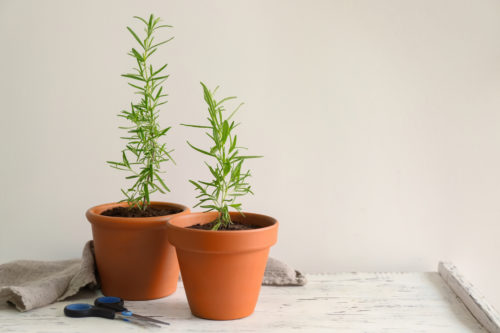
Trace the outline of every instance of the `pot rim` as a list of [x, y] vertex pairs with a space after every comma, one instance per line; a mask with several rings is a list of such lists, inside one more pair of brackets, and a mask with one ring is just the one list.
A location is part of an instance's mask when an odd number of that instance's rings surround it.
[[262, 214], [246, 212], [242, 212], [244, 216], [237, 212], [230, 212], [231, 216], [235, 215], [240, 216], [244, 219], [250, 218], [256, 216], [267, 219], [272, 221], [272, 224], [264, 227], [254, 229], [242, 230], [213, 230], [193, 229], [186, 227], [178, 226], [171, 223], [180, 218], [184, 219], [190, 217], [197, 216], [216, 215], [218, 212], [188, 212], [184, 214], [180, 215], [175, 214], [175, 217], [173, 217], [167, 221], [167, 226], [176, 230], [183, 230], [187, 232], [190, 232], [214, 234], [228, 233], [233, 234], [254, 233], [263, 232], [272, 229], [277, 228], [279, 223], [276, 219], [270, 216]]
[[245, 218], [238, 212], [229, 212], [235, 221], [241, 222], [246, 221], [263, 227], [255, 229], [245, 230], [219, 230], [215, 231], [211, 230], [190, 229], [189, 226], [199, 223], [207, 223], [213, 220], [218, 212], [197, 212], [195, 213], [188, 213], [181, 216], [174, 217], [166, 223], [167, 233], [169, 241], [173, 245], [180, 251], [195, 252], [209, 255], [260, 251], [270, 247], [277, 242], [278, 224], [277, 219], [266, 215], [244, 212]]
[[101, 215], [102, 212], [108, 209], [121, 206], [123, 207], [127, 205], [127, 202], [115, 202], [102, 204], [91, 207], [86, 212], [86, 217], [91, 224], [96, 224], [106, 226], [135, 227], [156, 226], [165, 225], [165, 222], [176, 216], [190, 212], [190, 208], [182, 204], [159, 201], [151, 201], [150, 204], [156, 206], [166, 206], [181, 209], [181, 212], [174, 214], [150, 217], [123, 217], [107, 216]]

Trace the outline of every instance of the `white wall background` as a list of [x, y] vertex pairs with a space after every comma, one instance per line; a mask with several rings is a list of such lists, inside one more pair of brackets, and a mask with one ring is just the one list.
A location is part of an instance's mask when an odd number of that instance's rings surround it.
[[124, 26], [138, 26], [131, 16], [155, 13], [174, 26], [175, 40], [156, 55], [156, 62], [169, 62], [169, 103], [163, 110], [161, 123], [175, 126], [167, 138], [178, 164], [166, 166], [172, 194], [157, 199], [194, 205], [194, 192], [187, 179], [207, 176], [200, 155], [187, 148], [186, 138], [204, 146], [203, 133], [177, 124], [198, 122], [206, 116], [199, 80], [213, 87], [221, 83], [223, 95], [238, 95], [246, 104], [239, 116], [241, 142], [266, 158], [246, 164], [252, 169], [255, 195], [244, 200], [246, 210], [273, 215], [281, 221], [280, 238], [272, 254], [307, 272], [435, 270], [438, 260], [452, 260], [500, 309], [499, 264], [500, 202], [500, 2], [495, 0], [356, 1], [0, 1], [0, 213], [0, 262], [24, 258], [50, 260], [77, 257], [91, 233], [83, 212], [92, 205], [120, 199], [124, 175], [106, 166], [105, 160], [119, 158], [122, 147], [116, 114], [130, 103], [132, 91], [121, 76], [133, 63], [126, 53], [133, 43]]

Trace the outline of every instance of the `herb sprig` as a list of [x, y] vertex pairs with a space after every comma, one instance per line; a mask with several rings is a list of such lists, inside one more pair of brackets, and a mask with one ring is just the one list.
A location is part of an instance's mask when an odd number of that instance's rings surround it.
[[218, 211], [218, 216], [212, 230], [226, 227], [232, 223], [229, 213], [230, 206], [241, 213], [241, 203], [236, 202], [237, 198], [252, 192], [251, 187], [247, 180], [250, 175], [250, 170], [242, 171], [243, 162], [247, 159], [262, 157], [258, 156], [240, 155], [240, 149], [247, 149], [238, 145], [234, 129], [240, 124], [230, 120], [244, 103], [242, 103], [225, 118], [226, 111], [224, 103], [237, 97], [227, 97], [217, 101], [214, 97], [218, 87], [211, 91], [201, 82], [204, 94], [204, 99], [208, 106], [208, 116], [209, 125], [198, 125], [180, 124], [184, 126], [206, 129], [206, 134], [214, 144], [207, 151], [193, 145], [188, 141], [188, 145], [195, 150], [214, 159], [215, 163], [213, 166], [205, 162], [213, 177], [211, 182], [189, 180], [200, 193], [197, 197], [199, 201], [195, 207], [199, 206], [209, 211]]
[[[159, 139], [166, 135], [171, 127], [161, 128], [158, 121], [159, 113], [159, 107], [167, 102], [165, 98], [168, 95], [164, 93], [163, 84], [169, 76], [163, 73], [168, 64], [155, 68], [150, 63], [150, 57], [157, 51], [158, 47], [172, 40], [173, 38], [159, 42], [155, 42], [155, 34], [158, 29], [172, 27], [168, 25], [160, 25], [160, 18], [155, 18], [152, 13], [148, 19], [133, 16], [145, 25], [145, 36], [142, 40], [137, 33], [128, 26], [127, 29], [139, 45], [138, 49], [132, 48], [128, 54], [136, 60], [137, 66], [132, 73], [123, 74], [122, 76], [130, 80], [129, 85], [137, 90], [135, 94], [140, 95], [140, 99], [137, 103], [132, 102], [129, 110], [124, 110], [118, 115], [132, 122], [130, 126], [118, 128], [127, 130], [128, 135], [121, 138], [127, 140], [126, 148], [122, 152], [122, 160], [118, 162], [108, 161], [109, 165], [114, 168], [133, 173], [125, 179], [135, 179], [134, 184], [126, 190], [122, 189], [123, 194], [130, 207], [137, 207], [144, 210], [150, 205], [150, 196], [157, 191], [163, 193], [170, 191], [161, 176], [160, 164], [170, 160], [175, 163], [170, 154], [173, 150], [167, 150], [165, 143], [160, 143]], [[131, 161], [127, 155], [132, 156]]]

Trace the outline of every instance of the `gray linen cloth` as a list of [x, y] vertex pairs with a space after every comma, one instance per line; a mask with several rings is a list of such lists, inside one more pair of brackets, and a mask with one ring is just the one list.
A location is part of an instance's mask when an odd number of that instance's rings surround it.
[[8, 302], [14, 304], [19, 311], [25, 311], [52, 303], [59, 300], [62, 300], [77, 293], [81, 288], [87, 286], [94, 289], [97, 285], [93, 252], [93, 243], [90, 241], [85, 244], [83, 251], [82, 258], [78, 259], [59, 261], [40, 261], [20, 260], [0, 265], [0, 302]]
[[[96, 275], [96, 269], [92, 241], [88, 241], [84, 247], [81, 259], [58, 261], [38, 261], [20, 260], [0, 265], [0, 303], [8, 302], [13, 304], [18, 310], [22, 312], [63, 300], [76, 294], [81, 289], [85, 287], [92, 289], [99, 287]], [[306, 284], [306, 279], [302, 274], [276, 259], [270, 257], [267, 263], [262, 285], [283, 286], [300, 286]]]
[[307, 280], [305, 276], [300, 272], [292, 268], [288, 265], [274, 258], [269, 257], [267, 262], [262, 284], [262, 285], [279, 286], [302, 286], [306, 284]]

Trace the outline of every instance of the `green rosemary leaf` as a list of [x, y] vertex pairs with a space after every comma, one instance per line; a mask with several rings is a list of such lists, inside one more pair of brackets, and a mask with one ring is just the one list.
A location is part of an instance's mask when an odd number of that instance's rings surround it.
[[169, 77], [169, 75], [165, 75], [167, 76], [153, 77], [151, 77], [150, 80], [152, 81], [161, 80]]
[[146, 80], [143, 78], [137, 75], [133, 74], [122, 74], [121, 76], [128, 78], [129, 78], [145, 82]]
[[216, 157], [215, 154], [213, 154], [209, 152], [203, 150], [194, 146], [190, 143], [187, 140], [188, 145], [195, 150], [201, 153], [205, 154], [209, 156]]
[[162, 179], [158, 174], [159, 173], [154, 172], [155, 176], [159, 182], [166, 191], [170, 192], [170, 190], [167, 185], [166, 185]]
[[167, 43], [174, 39], [174, 37], [173, 37], [169, 38], [169, 39], [156, 44], [151, 47], [154, 48], [155, 48], [159, 46]]
[[[244, 106], [244, 103], [241, 103], [230, 115], [227, 119], [229, 121], [240, 108], [243, 104]], [[233, 127], [234, 122], [231, 126], [233, 128], [237, 126], [237, 125]]]
[[133, 18], [135, 18], [141, 20], [143, 23], [147, 25], [148, 24], [147, 21], [146, 21], [142, 18], [137, 16], [133, 16]]
[[213, 127], [208, 126], [198, 125], [182, 124], [182, 122], [180, 125], [188, 127], [201, 128], [210, 129]]
[[261, 158], [264, 156], [236, 156], [235, 159], [241, 160], [246, 159]]
[[225, 102], [232, 99], [236, 99], [238, 97], [234, 96], [230, 96], [232, 97], [228, 97], [224, 98], [218, 102], [216, 103], [215, 107], [217, 107], [221, 105]]
[[221, 144], [223, 145], [226, 141], [229, 134], [229, 125], [227, 121], [224, 121], [222, 124], [222, 133]]
[[130, 163], [129, 163], [125, 153], [125, 151], [123, 151], [122, 154], [123, 161], [124, 165], [128, 167], [129, 169], [130, 167]]
[[156, 26], [155, 29], [162, 28], [171, 28], [174, 26], [168, 25], [159, 25], [161, 26]]
[[132, 48], [131, 51], [132, 53], [139, 62], [144, 62], [144, 59], [142, 55], [140, 55], [138, 51], [134, 48]]
[[141, 46], [144, 50], [145, 47], [143, 43], [136, 34], [130, 27], [126, 27], [127, 29], [132, 35]]
[[167, 64], [166, 64], [159, 69], [152, 73], [153, 76], [159, 73], [169, 65]]
[[218, 207], [214, 205], [202, 205], [199, 207], [208, 209], [213, 210], [218, 210]]

